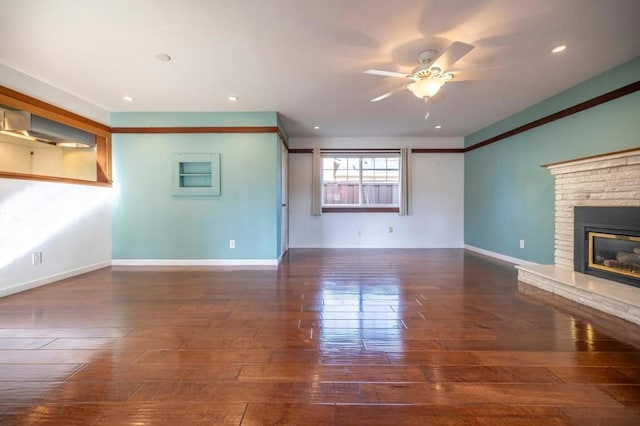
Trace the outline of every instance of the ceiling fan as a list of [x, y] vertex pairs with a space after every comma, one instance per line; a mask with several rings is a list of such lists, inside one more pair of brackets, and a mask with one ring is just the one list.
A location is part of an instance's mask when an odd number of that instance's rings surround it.
[[419, 64], [409, 74], [400, 72], [371, 69], [364, 71], [365, 74], [403, 78], [412, 80], [412, 82], [370, 100], [372, 102], [377, 102], [387, 98], [396, 93], [406, 88], [412, 92], [416, 97], [427, 100], [434, 96], [446, 82], [450, 81], [455, 76], [450, 72], [446, 72], [451, 66], [472, 50], [474, 46], [463, 42], [455, 41], [444, 52], [439, 52], [431, 49], [420, 52], [417, 57]]

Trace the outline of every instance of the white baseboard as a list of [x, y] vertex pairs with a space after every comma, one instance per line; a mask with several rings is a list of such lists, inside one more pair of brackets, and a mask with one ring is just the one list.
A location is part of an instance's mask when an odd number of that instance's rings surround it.
[[112, 265], [117, 266], [277, 266], [279, 261], [276, 259], [112, 259]]
[[338, 244], [308, 244], [303, 243], [288, 246], [291, 249], [437, 249], [462, 248], [461, 245], [425, 246], [390, 245], [360, 245]]
[[473, 246], [464, 244], [464, 248], [471, 251], [491, 257], [501, 260], [520, 265], [538, 265], [538, 263], [533, 262], [509, 256], [494, 252], [483, 249]]
[[82, 274], [107, 267], [111, 265], [111, 261], [104, 261], [93, 264], [51, 275], [40, 278], [13, 286], [12, 287], [0, 290], [0, 297], [2, 297], [21, 292], [58, 281], [78, 275]]

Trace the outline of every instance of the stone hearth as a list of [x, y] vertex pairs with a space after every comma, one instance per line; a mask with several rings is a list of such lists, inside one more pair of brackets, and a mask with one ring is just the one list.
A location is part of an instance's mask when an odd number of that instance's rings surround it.
[[640, 206], [640, 148], [598, 156], [551, 164], [546, 166], [555, 178], [555, 236], [554, 265], [518, 265], [518, 281], [640, 325], [640, 288], [580, 273], [573, 270], [573, 212], [575, 206]]

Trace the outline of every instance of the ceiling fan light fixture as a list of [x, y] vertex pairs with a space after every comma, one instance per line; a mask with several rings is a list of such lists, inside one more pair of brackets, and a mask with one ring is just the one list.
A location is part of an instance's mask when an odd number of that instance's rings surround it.
[[435, 95], [445, 83], [446, 81], [440, 78], [426, 77], [408, 85], [407, 88], [417, 97], [423, 99], [427, 99]]
[[410, 84], [406, 87], [417, 97], [426, 100], [435, 95], [446, 82], [451, 80], [454, 76], [452, 73], [443, 73], [439, 67], [431, 67], [430, 69], [418, 71], [413, 74], [420, 79]]
[[435, 50], [426, 50], [419, 53], [417, 57], [419, 64], [409, 73], [371, 69], [364, 72], [367, 74], [377, 75], [387, 77], [396, 77], [412, 80], [412, 82], [396, 89], [383, 94], [370, 100], [370, 102], [377, 102], [387, 98], [400, 91], [406, 89], [410, 90], [415, 96], [426, 101], [438, 93], [441, 87], [447, 82], [454, 78], [454, 74], [447, 71], [451, 66], [472, 50], [474, 46], [461, 42], [454, 41], [444, 52], [439, 52]]

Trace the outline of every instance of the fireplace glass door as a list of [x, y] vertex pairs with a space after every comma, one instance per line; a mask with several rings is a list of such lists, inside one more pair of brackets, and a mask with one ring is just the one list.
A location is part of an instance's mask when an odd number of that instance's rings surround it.
[[588, 234], [588, 266], [589, 268], [602, 270], [628, 277], [640, 279], [640, 237], [634, 236], [590, 231]]

